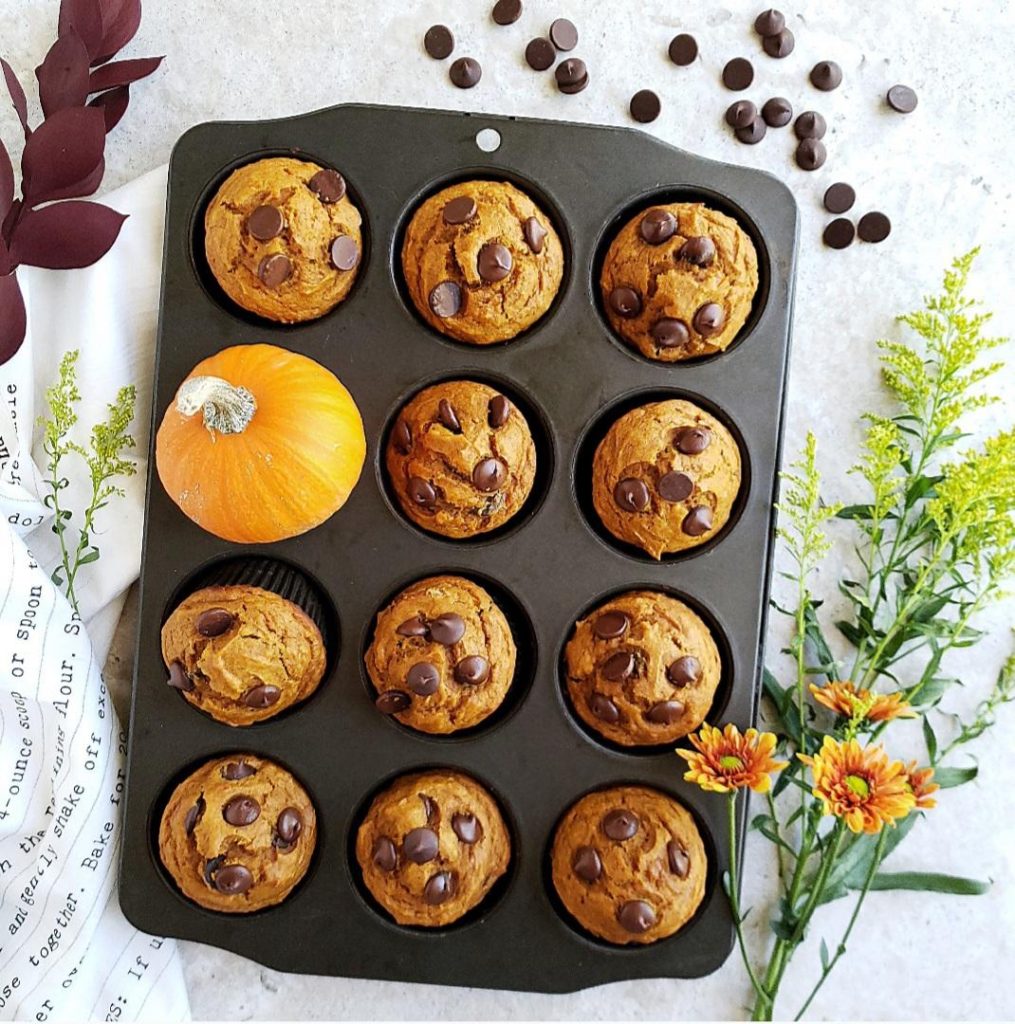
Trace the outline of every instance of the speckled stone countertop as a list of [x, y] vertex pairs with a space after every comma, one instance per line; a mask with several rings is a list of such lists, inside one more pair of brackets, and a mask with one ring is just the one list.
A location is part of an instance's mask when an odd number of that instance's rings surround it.
[[[860, 484], [845, 471], [856, 458], [863, 410], [888, 408], [873, 355], [875, 338], [898, 333], [892, 317], [915, 306], [953, 255], [983, 245], [972, 284], [997, 312], [997, 332], [1015, 335], [1012, 292], [1013, 177], [1011, 39], [1015, 37], [1015, 8], [1006, 0], [961, 0], [898, 4], [804, 0], [783, 7], [798, 41], [793, 56], [780, 62], [764, 57], [750, 26], [761, 2], [675, 4], [654, 0], [527, 0], [521, 21], [502, 29], [488, 19], [491, 2], [365, 4], [344, 0], [309, 0], [283, 5], [265, 0], [160, 0], [146, 4], [144, 25], [128, 56], [166, 52], [166, 67], [134, 89], [130, 112], [110, 140], [106, 183], [110, 188], [165, 161], [182, 131], [202, 120], [279, 117], [350, 100], [428, 106], [628, 125], [627, 103], [636, 89], [653, 88], [662, 96], [662, 115], [647, 130], [690, 151], [771, 170], [792, 185], [800, 204], [802, 233], [786, 435], [786, 453], [795, 454], [808, 427], [817, 433], [829, 499], [853, 500]], [[967, 898], [901, 893], [874, 894], [852, 938], [850, 952], [810, 1010], [814, 1018], [995, 1019], [1015, 1016], [1015, 886], [1012, 881], [1015, 853], [1015, 765], [1009, 755], [1015, 714], [1008, 712], [997, 729], [977, 745], [981, 781], [946, 793], [891, 863], [894, 869], [923, 867], [995, 880], [988, 897]], [[182, 944], [195, 1018], [709, 1019], [741, 1016], [749, 993], [743, 969], [736, 956], [708, 979], [615, 984], [563, 997], [281, 975], [222, 951]], [[718, 82], [725, 60], [742, 54], [755, 61], [756, 82], [744, 95], [760, 103], [773, 94], [788, 97], [797, 109], [817, 108], [828, 118], [828, 163], [813, 175], [795, 169], [790, 129], [772, 130], [758, 147], [739, 146], [721, 123], [732, 96]], [[578, 96], [560, 96], [549, 73], [538, 75], [523, 65], [524, 44], [562, 14], [576, 21], [592, 84]], [[894, 231], [886, 242], [833, 252], [821, 247], [821, 193], [837, 179], [857, 188], [855, 215], [877, 208], [891, 216]], [[26, 82], [55, 35], [57, 0], [0, 0], [4, 50]], [[984, 693], [1010, 645], [1011, 605], [985, 618], [994, 635], [952, 666], [966, 682], [966, 708]], [[485, 69], [481, 85], [466, 93], [449, 86], [445, 67], [422, 54], [422, 32], [438, 20], [454, 28], [458, 53], [477, 57]], [[837, 941], [848, 909], [839, 903], [824, 910], [783, 985], [783, 1011], [795, 1012], [818, 971], [818, 936]], [[771, 847], [754, 835], [748, 842], [744, 905], [753, 906], [751, 938], [765, 928], [774, 870]], [[820, 94], [806, 82], [812, 64], [823, 58], [838, 60], [846, 77], [837, 92]], [[702, 56], [691, 68], [676, 68], [666, 58], [667, 41], [679, 30], [696, 35]], [[880, 99], [898, 81], [919, 92], [919, 109], [905, 118], [887, 110]], [[111, 682], [128, 677], [134, 629], [125, 627], [108, 664]], [[816, 584], [835, 603], [835, 581], [849, 547], [837, 546]], [[1011, 420], [1012, 402], [985, 415], [975, 426], [984, 430]], [[783, 622], [772, 621], [769, 662], [778, 667]], [[9, 145], [18, 141], [15, 121], [3, 103], [0, 126]], [[1011, 369], [1000, 386], [1015, 394]]]

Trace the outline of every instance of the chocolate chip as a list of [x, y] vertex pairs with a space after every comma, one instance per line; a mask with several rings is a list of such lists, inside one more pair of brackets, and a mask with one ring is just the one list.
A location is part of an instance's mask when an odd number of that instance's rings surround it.
[[795, 38], [790, 29], [785, 28], [778, 32], [763, 37], [762, 46], [766, 54], [774, 58], [781, 59], [790, 55], [795, 47]]
[[762, 107], [761, 114], [766, 124], [770, 127], [776, 128], [786, 126], [793, 118], [793, 109], [789, 100], [782, 97], [772, 97]]
[[647, 486], [643, 481], [633, 478], [626, 478], [619, 481], [616, 485], [613, 492], [614, 500], [618, 507], [628, 512], [640, 512], [649, 507], [651, 500]]
[[633, 653], [626, 651], [618, 651], [610, 656], [600, 667], [601, 674], [607, 681], [616, 682], [627, 679], [634, 673], [636, 666], [636, 659]]
[[626, 633], [630, 624], [630, 620], [626, 613], [619, 611], [607, 611], [598, 616], [593, 625], [593, 631], [597, 637], [604, 640], [617, 639]]
[[227, 895], [239, 895], [248, 890], [253, 884], [253, 877], [250, 871], [243, 865], [227, 865], [218, 869], [214, 875], [214, 886], [221, 893]]
[[256, 769], [245, 761], [242, 760], [234, 762], [230, 762], [225, 765], [221, 773], [224, 778], [231, 781], [237, 781], [256, 774]]
[[630, 102], [630, 113], [634, 120], [640, 123], [650, 123], [658, 117], [661, 111], [661, 102], [659, 96], [651, 90], [643, 89], [634, 94]]
[[511, 252], [507, 247], [499, 243], [487, 243], [480, 249], [477, 260], [477, 267], [480, 278], [486, 282], [491, 283], [501, 281], [509, 275], [513, 264]]
[[809, 76], [812, 85], [823, 92], [832, 91], [840, 85], [842, 80], [842, 69], [835, 61], [820, 61], [812, 69]]
[[235, 621], [235, 616], [227, 610], [220, 608], [212, 608], [201, 613], [194, 624], [198, 633], [207, 638], [217, 637], [228, 631]]
[[462, 89], [468, 89], [474, 87], [480, 80], [482, 76], [482, 70], [480, 64], [475, 59], [468, 57], [461, 57], [451, 64], [449, 71], [449, 77], [453, 85]]
[[521, 0], [497, 0], [492, 11], [492, 18], [498, 25], [505, 26], [514, 23], [520, 17], [522, 10], [522, 4]]
[[634, 836], [639, 830], [640, 822], [637, 816], [632, 812], [624, 808], [616, 808], [606, 813], [601, 822], [602, 830], [608, 837], [616, 841], [624, 841]]
[[697, 682], [701, 675], [701, 668], [699, 660], [693, 656], [689, 655], [678, 658], [669, 665], [666, 671], [666, 676], [670, 683], [677, 687], [683, 687]]
[[754, 103], [748, 100], [737, 100], [727, 108], [724, 118], [727, 124], [734, 129], [747, 127], [757, 118], [758, 112]]
[[725, 65], [722, 72], [722, 80], [724, 85], [732, 91], [741, 91], [749, 87], [753, 81], [754, 75], [754, 70], [750, 61], [744, 58], [734, 58]]
[[407, 494], [413, 504], [425, 510], [431, 511], [436, 507], [437, 495], [435, 489], [428, 481], [415, 476], [410, 478], [407, 487]]
[[210, 886], [214, 886], [214, 875], [224, 863], [225, 857], [220, 855], [205, 862], [203, 872], [206, 883]]
[[375, 706], [382, 714], [393, 715], [405, 711], [411, 704], [411, 698], [409, 694], [398, 690], [387, 690], [379, 695], [375, 701]]
[[251, 708], [260, 709], [268, 708], [278, 702], [281, 696], [281, 691], [279, 687], [268, 684], [259, 684], [248, 689], [241, 698], [242, 703]]
[[446, 203], [442, 211], [442, 219], [446, 225], [459, 225], [465, 223], [474, 217], [477, 212], [477, 205], [473, 197], [466, 195], [453, 198]]
[[807, 171], [816, 170], [824, 164], [827, 157], [827, 152], [823, 142], [817, 139], [809, 138], [802, 140], [797, 146], [795, 157], [798, 166], [802, 169]]
[[685, 33], [680, 33], [671, 40], [668, 49], [668, 54], [672, 62], [679, 66], [687, 66], [694, 62], [698, 54], [698, 46], [694, 37]]
[[823, 116], [815, 111], [805, 111], [798, 116], [794, 124], [794, 133], [799, 140], [809, 139], [822, 139], [826, 133], [827, 125]]
[[657, 483], [657, 491], [662, 498], [669, 502], [679, 502], [684, 500], [693, 493], [694, 483], [689, 476], [681, 472], [673, 471], [662, 476]]
[[646, 212], [639, 223], [639, 234], [644, 241], [652, 245], [658, 245], [670, 239], [677, 232], [677, 220], [671, 212], [662, 208], [653, 208]]
[[700, 536], [712, 529], [713, 521], [711, 509], [706, 506], [697, 506], [689, 511], [682, 523], [682, 531], [689, 536]]
[[428, 631], [428, 626], [422, 615], [417, 615], [402, 622], [396, 629], [396, 634], [407, 637], [422, 637], [427, 635]]
[[762, 141], [767, 133], [767, 127], [763, 118], [759, 116], [754, 119], [750, 124], [742, 128], [737, 128], [734, 133], [738, 141], [745, 144], [752, 145], [757, 144]]
[[625, 901], [617, 910], [617, 921], [628, 932], [634, 934], [643, 933], [655, 925], [657, 919], [654, 911], [650, 905], [644, 901], [639, 900]]
[[197, 824], [201, 819], [205, 810], [206, 804], [203, 796], [199, 796], [194, 804], [187, 812], [184, 819], [184, 824], [185, 834], [189, 836], [192, 834]]
[[533, 70], [540, 71], [546, 70], [552, 66], [556, 59], [556, 50], [549, 39], [538, 37], [531, 40], [527, 45], [525, 51], [525, 60]]
[[249, 825], [256, 821], [260, 815], [260, 806], [257, 800], [249, 796], [243, 795], [237, 795], [226, 802], [222, 809], [222, 815], [225, 821], [231, 825], [241, 827]]
[[523, 235], [527, 244], [532, 252], [538, 255], [543, 249], [544, 241], [547, 236], [547, 231], [536, 217], [528, 217], [523, 224]]
[[480, 837], [479, 821], [472, 813], [455, 813], [452, 817], [452, 829], [460, 841], [468, 845], [475, 844]]
[[680, 720], [685, 711], [685, 705], [680, 701], [674, 700], [655, 703], [645, 715], [646, 719], [655, 724], [671, 725]]
[[918, 97], [914, 90], [904, 85], [896, 85], [887, 90], [886, 101], [893, 110], [902, 113], [911, 113], [918, 106]]
[[506, 423], [509, 417], [511, 409], [511, 404], [505, 396], [501, 395], [497, 395], [488, 402], [488, 425], [493, 429], [498, 429]]
[[452, 281], [444, 281], [435, 286], [431, 291], [428, 297], [429, 307], [435, 315], [444, 319], [455, 316], [460, 310], [462, 305], [462, 292], [460, 286]]
[[405, 683], [409, 690], [420, 696], [429, 696], [436, 692], [440, 684], [440, 674], [435, 666], [427, 662], [420, 662], [412, 665], [406, 676]]
[[419, 827], [411, 830], [405, 835], [402, 845], [403, 855], [409, 860], [417, 864], [422, 864], [433, 860], [438, 856], [439, 848], [439, 841], [436, 832], [426, 827]]
[[291, 846], [298, 838], [302, 832], [303, 822], [300, 812], [295, 807], [286, 807], [279, 815], [276, 822], [275, 830], [278, 837], [284, 845]]
[[247, 229], [251, 236], [259, 241], [268, 241], [281, 234], [285, 226], [285, 220], [281, 210], [271, 205], [261, 205], [254, 210], [247, 219]]
[[785, 26], [785, 17], [781, 12], [775, 9], [767, 9], [759, 14], [755, 20], [754, 25], [755, 31], [762, 37], [773, 35], [781, 31]]
[[186, 672], [183, 665], [180, 661], [176, 660], [171, 663], [169, 667], [169, 671], [168, 684], [172, 687], [181, 691], [188, 692], [194, 689], [194, 684]]
[[584, 90], [588, 86], [589, 76], [585, 62], [578, 58], [568, 58], [560, 63], [555, 70], [555, 78], [559, 91], [565, 94], [576, 94]]
[[259, 278], [267, 288], [276, 288], [280, 286], [292, 275], [292, 264], [288, 257], [283, 254], [278, 253], [265, 256], [260, 262], [257, 273]]
[[677, 253], [677, 259], [697, 266], [706, 267], [713, 263], [716, 253], [716, 247], [712, 239], [707, 236], [692, 236], [685, 241]]
[[459, 420], [453, 408], [447, 399], [441, 399], [438, 408], [438, 420], [444, 427], [456, 434], [462, 434], [462, 428]]
[[397, 452], [403, 455], [407, 455], [411, 451], [412, 441], [412, 436], [411, 429], [407, 421], [400, 419], [396, 423], [392, 435], [392, 442]]
[[688, 326], [680, 319], [664, 317], [656, 321], [650, 329], [650, 334], [658, 348], [669, 349], [684, 347], [689, 341], [690, 333]]
[[858, 235], [863, 241], [876, 243], [884, 240], [890, 234], [891, 226], [889, 218], [881, 212], [870, 212], [861, 216], [857, 227]]
[[375, 839], [372, 849], [372, 861], [381, 871], [390, 872], [394, 870], [397, 865], [398, 858], [396, 845], [389, 837], [380, 836]]
[[430, 622], [430, 636], [436, 642], [445, 646], [450, 646], [460, 641], [465, 633], [465, 622], [459, 614], [447, 612], [440, 615]]
[[575, 851], [572, 861], [572, 871], [585, 882], [592, 883], [598, 880], [602, 873], [602, 860], [593, 846], [580, 846]]
[[611, 291], [608, 301], [611, 308], [615, 314], [624, 318], [634, 318], [641, 312], [642, 306], [639, 294], [632, 288], [625, 286], [618, 286]]
[[490, 665], [485, 657], [474, 655], [462, 659], [454, 668], [454, 677], [457, 682], [463, 685], [479, 685], [486, 681], [490, 672]]
[[847, 218], [840, 218], [833, 219], [825, 228], [822, 235], [824, 245], [834, 249], [843, 249], [849, 246], [853, 241], [856, 233], [852, 221]]
[[419, 797], [423, 806], [427, 822], [430, 825], [436, 824], [439, 819], [437, 803], [430, 796], [421, 793]]
[[472, 480], [476, 489], [484, 493], [490, 493], [495, 492], [503, 486], [507, 478], [507, 467], [501, 460], [495, 457], [490, 457], [480, 461], [474, 468], [472, 475]]
[[314, 174], [308, 183], [308, 187], [316, 194], [321, 201], [327, 204], [332, 204], [341, 200], [346, 195], [346, 183], [343, 177], [336, 169], [322, 169]]
[[723, 307], [716, 303], [706, 303], [697, 310], [693, 318], [692, 323], [695, 330], [704, 337], [713, 336], [721, 332], [725, 324], [725, 313]]
[[549, 38], [556, 48], [561, 51], [569, 51], [574, 49], [578, 41], [578, 33], [574, 24], [566, 18], [558, 18], [550, 25]]
[[675, 432], [673, 440], [674, 447], [684, 455], [697, 455], [704, 451], [711, 443], [712, 433], [708, 427], [700, 426], [685, 426], [680, 428]]
[[670, 870], [680, 878], [686, 878], [690, 869], [690, 859], [687, 850], [679, 840], [673, 839], [667, 843], [667, 857]]
[[614, 724], [618, 722], [620, 718], [620, 714], [619, 710], [612, 700], [604, 695], [596, 693], [592, 695], [589, 701], [589, 708], [594, 715], [601, 720], [609, 724]]
[[333, 241], [330, 248], [330, 257], [333, 267], [340, 271], [349, 271], [356, 267], [359, 261], [360, 255], [359, 244], [350, 236], [341, 233]]
[[434, 906], [444, 903], [453, 895], [455, 885], [453, 874], [449, 871], [442, 871], [433, 875], [425, 884], [423, 894], [425, 902], [429, 905]]
[[437, 60], [444, 60], [452, 53], [454, 46], [454, 38], [450, 29], [443, 25], [437, 24], [430, 27], [424, 35], [424, 49], [429, 56]]
[[841, 214], [851, 209], [855, 201], [855, 191], [849, 184], [842, 182], [835, 182], [824, 193], [823, 202], [825, 209], [834, 214]]

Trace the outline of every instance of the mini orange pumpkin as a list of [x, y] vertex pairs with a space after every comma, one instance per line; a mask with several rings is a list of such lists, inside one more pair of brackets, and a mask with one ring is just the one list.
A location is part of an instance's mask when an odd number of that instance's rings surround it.
[[156, 440], [157, 472], [169, 496], [191, 520], [218, 537], [237, 543], [268, 543], [301, 534], [323, 523], [345, 503], [360, 476], [367, 448], [361, 416], [351, 395], [334, 374], [309, 358], [266, 343], [229, 347], [200, 362], [181, 385], [159, 428]]

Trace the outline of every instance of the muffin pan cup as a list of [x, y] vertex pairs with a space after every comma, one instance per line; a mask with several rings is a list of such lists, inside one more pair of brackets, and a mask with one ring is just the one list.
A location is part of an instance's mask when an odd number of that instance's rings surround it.
[[[370, 454], [361, 481], [340, 513], [307, 535], [252, 548], [220, 541], [185, 518], [162, 490], [151, 454], [119, 898], [127, 917], [142, 930], [216, 945], [284, 971], [562, 993], [627, 978], [700, 976], [718, 968], [733, 948], [732, 920], [720, 884], [729, 846], [725, 800], [681, 781], [685, 765], [671, 752], [636, 755], [608, 748], [578, 726], [557, 680], [560, 652], [579, 613], [617, 590], [658, 587], [681, 592], [708, 611], [731, 655], [730, 688], [722, 718], [746, 728], [754, 722], [759, 694], [794, 276], [797, 213], [789, 190], [770, 175], [695, 158], [638, 131], [479, 115], [370, 106], [342, 106], [283, 121], [203, 124], [180, 139], [171, 162], [153, 422], [157, 427], [181, 380], [200, 359], [228, 345], [267, 341], [306, 354], [335, 372], [354, 395], [364, 419]], [[247, 555], [277, 557], [305, 571], [333, 602], [343, 642], [315, 696], [278, 718], [240, 730], [196, 712], [166, 684], [158, 633], [175, 595], [216, 561]], [[447, 570], [496, 579], [529, 618], [535, 643], [533, 682], [511, 713], [460, 738], [416, 734], [379, 715], [366, 693], [359, 641], [384, 601], [403, 582]], [[467, 176], [511, 180], [534, 196], [562, 231], [568, 263], [560, 296], [547, 316], [516, 341], [479, 350], [443, 339], [414, 317], [398, 285], [401, 228], [422, 195]], [[287, 152], [340, 169], [363, 215], [366, 249], [350, 298], [319, 321], [291, 327], [253, 322], [210, 288], [199, 242], [204, 207], [225, 175], [243, 162]], [[544, 413], [552, 472], [541, 501], [500, 537], [461, 543], [427, 535], [406, 522], [386, 497], [382, 481], [384, 430], [404, 399], [434, 379], [502, 379]], [[644, 392], [647, 402], [672, 391], [719, 409], [741, 440], [745, 471], [738, 521], [706, 548], [659, 564], [609, 543], [589, 525], [588, 481], [574, 481], [580, 441], [605, 410]], [[598, 308], [597, 258], [618, 226], [639, 208], [673, 197], [709, 202], [737, 216], [758, 246], [762, 284], [745, 333], [727, 353], [687, 365], [650, 364], [612, 336]], [[646, 947], [611, 947], [586, 934], [563, 914], [549, 884], [548, 853], [555, 824], [574, 801], [592, 789], [615, 784], [651, 785], [678, 797], [697, 817], [711, 858], [707, 894], [695, 919], [675, 936]], [[214, 914], [187, 902], [162, 871], [157, 852], [158, 819], [174, 782], [199, 762], [235, 750], [278, 760], [303, 782], [318, 808], [319, 842], [308, 876], [282, 905], [245, 916]], [[398, 927], [364, 896], [350, 842], [369, 794], [396, 775], [436, 765], [460, 769], [486, 784], [500, 799], [515, 840], [509, 882], [464, 923], [436, 931]], [[476, 146], [476, 133], [488, 127], [500, 133], [501, 145], [489, 154]], [[736, 841], [742, 848], [744, 824], [741, 801]]]

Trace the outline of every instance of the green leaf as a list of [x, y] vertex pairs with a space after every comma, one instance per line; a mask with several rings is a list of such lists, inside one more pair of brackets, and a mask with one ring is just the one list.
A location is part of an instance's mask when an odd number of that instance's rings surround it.
[[906, 504], [911, 507], [920, 499], [929, 496], [933, 496], [934, 489], [939, 482], [944, 478], [940, 475], [934, 476], [921, 475], [913, 480], [906, 493]]
[[924, 891], [958, 895], [982, 895], [990, 889], [992, 883], [969, 878], [944, 874], [923, 872], [900, 872], [896, 873], [877, 873], [871, 883], [871, 890], [901, 890]]
[[794, 927], [780, 918], [770, 920], [770, 925], [772, 932], [779, 938], [788, 941], [793, 937]]
[[938, 745], [936, 736], [928, 718], [924, 715], [922, 723], [923, 734], [929, 758], [933, 762], [937, 755]]
[[923, 684], [919, 690], [906, 698], [915, 707], [921, 707], [936, 704], [950, 686], [957, 684], [957, 680], [946, 677], [935, 677]]
[[837, 518], [848, 520], [858, 520], [869, 521], [872, 517], [872, 506], [869, 504], [856, 504], [841, 508], [837, 514]]
[[978, 774], [978, 766], [961, 768], [957, 767], [949, 767], [935, 768], [932, 782], [936, 783], [943, 789], [952, 788], [963, 785], [975, 779]]
[[93, 547], [85, 554], [80, 557], [77, 563], [79, 566], [88, 564], [96, 561], [99, 559], [100, 555], [98, 548]]
[[817, 609], [822, 603], [811, 600], [806, 603], [804, 610], [804, 623], [805, 637], [813, 647], [816, 660], [819, 664], [832, 666], [831, 670], [824, 673], [829, 682], [835, 678], [836, 670], [836, 660], [827, 642], [817, 616]]
[[[825, 889], [818, 901], [820, 905], [846, 896], [849, 891], [861, 889], [873, 863], [878, 840], [876, 835], [861, 834], [851, 838], [829, 873]], [[908, 834], [920, 816], [912, 812], [897, 825], [889, 830], [884, 846], [882, 861], [886, 858]]]
[[829, 953], [825, 939], [823, 937], [820, 943], [820, 958], [822, 969], [827, 971], [830, 959]]

